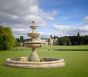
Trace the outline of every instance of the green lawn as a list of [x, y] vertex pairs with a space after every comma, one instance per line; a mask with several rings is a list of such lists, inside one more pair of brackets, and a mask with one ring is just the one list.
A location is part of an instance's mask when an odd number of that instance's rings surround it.
[[[64, 67], [56, 68], [39, 69], [31, 69], [19, 68], [9, 67], [4, 65], [4, 63], [6, 59], [6, 58], [10, 58], [24, 56], [28, 56], [30, 53], [30, 49], [26, 48], [15, 48], [11, 50], [7, 51], [0, 51], [0, 77], [88, 77], [88, 53], [87, 49], [88, 51], [88, 46], [54, 46], [48, 47], [50, 46], [47, 46], [43, 47], [39, 49], [38, 48], [38, 53], [40, 57], [49, 57], [64, 58], [64, 59], [66, 63], [66, 65]], [[71, 49], [74, 49], [74, 51], [71, 51]], [[67, 51], [64, 50], [66, 49]], [[59, 51], [60, 50], [62, 51]], [[76, 51], [77, 50], [79, 51]], [[85, 51], [82, 51], [83, 50]]]

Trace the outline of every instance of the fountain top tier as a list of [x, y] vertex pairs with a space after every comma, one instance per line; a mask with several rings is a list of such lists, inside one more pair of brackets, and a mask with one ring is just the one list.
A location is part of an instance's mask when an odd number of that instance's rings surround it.
[[31, 33], [27, 33], [29, 34], [27, 35], [33, 39], [37, 39], [35, 38], [39, 37], [39, 33], [35, 32], [35, 29], [38, 27], [35, 25], [35, 21], [32, 21], [32, 26], [29, 27], [33, 30], [32, 31]]
[[35, 21], [32, 21], [32, 26], [29, 27], [33, 30], [36, 29], [37, 26], [35, 25]]

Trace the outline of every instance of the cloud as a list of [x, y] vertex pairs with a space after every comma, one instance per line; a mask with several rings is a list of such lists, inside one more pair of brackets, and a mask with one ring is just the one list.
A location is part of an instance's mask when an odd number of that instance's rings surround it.
[[88, 16], [85, 16], [84, 18], [85, 22], [87, 22], [88, 24]]
[[22, 28], [23, 29], [19, 28], [21, 29], [14, 29], [16, 28], [12, 29], [14, 32], [18, 32], [16, 31], [21, 32], [27, 31], [26, 30]]
[[25, 32], [25, 31], [28, 27], [28, 25], [31, 25], [31, 21], [34, 20], [35, 20], [37, 25], [40, 26], [46, 26], [47, 25], [47, 21], [50, 20], [54, 20], [54, 17], [56, 13], [55, 9], [54, 11], [48, 13], [43, 10], [40, 8], [39, 9], [38, 0], [0, 0], [0, 24], [10, 25], [10, 26], [15, 34], [18, 32], [20, 33], [20, 31], [23, 32], [21, 31]]
[[72, 35], [72, 36], [77, 34], [79, 31], [81, 35], [87, 35], [88, 33], [88, 25], [81, 26], [77, 25], [68, 25], [70, 26], [64, 25], [55, 25], [53, 26], [56, 31], [57, 33], [58, 31], [58, 36], [68, 36]]
[[40, 35], [47, 35], [48, 36], [52, 34], [48, 32], [49, 33], [45, 32], [39, 32]]

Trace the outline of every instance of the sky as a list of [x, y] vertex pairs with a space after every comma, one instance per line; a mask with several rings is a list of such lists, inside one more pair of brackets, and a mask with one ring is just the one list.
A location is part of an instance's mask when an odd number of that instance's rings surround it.
[[36, 31], [40, 33], [42, 37], [53, 35], [53, 36], [55, 35], [60, 37], [65, 36], [72, 36], [77, 35], [78, 32], [80, 32], [80, 35], [88, 35], [88, 0], [0, 0], [0, 25], [8, 26], [11, 27], [13, 33], [15, 37], [25, 36], [23, 37], [28, 38], [27, 33], [31, 32], [30, 28], [31, 24], [32, 21], [34, 20], [37, 26], [39, 26], [37, 30]]

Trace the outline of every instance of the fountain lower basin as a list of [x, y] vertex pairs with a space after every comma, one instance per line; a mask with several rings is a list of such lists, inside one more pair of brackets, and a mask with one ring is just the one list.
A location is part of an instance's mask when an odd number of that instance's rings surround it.
[[20, 58], [11, 58], [13, 59], [10, 58], [6, 59], [6, 63], [5, 64], [9, 66], [19, 67], [28, 68], [47, 68], [60, 67], [65, 65], [64, 59], [60, 58], [56, 59], [58, 58], [43, 58], [39, 61], [41, 62], [32, 62], [27, 60], [27, 57], [22, 57]]

